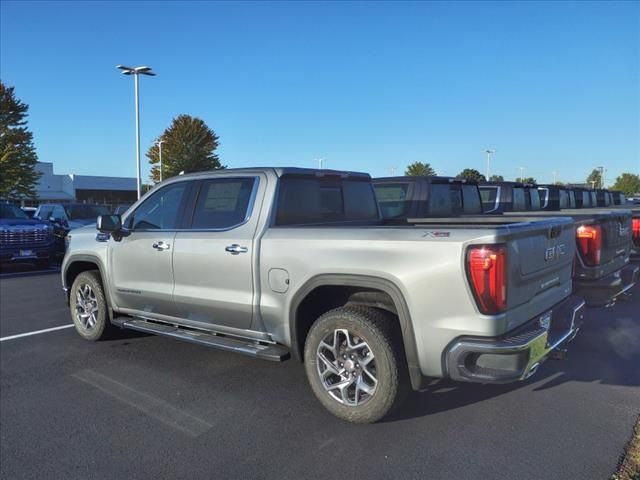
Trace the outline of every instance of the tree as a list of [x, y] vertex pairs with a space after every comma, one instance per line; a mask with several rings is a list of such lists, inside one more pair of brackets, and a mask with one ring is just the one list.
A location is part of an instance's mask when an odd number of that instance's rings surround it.
[[486, 181], [486, 177], [483, 175], [478, 171], [474, 169], [466, 168], [458, 174], [457, 178], [462, 178], [479, 182], [483, 182]]
[[504, 177], [501, 175], [491, 175], [489, 181], [494, 182], [502, 182], [504, 181]]
[[405, 176], [435, 176], [436, 174], [435, 170], [431, 166], [429, 163], [424, 163], [417, 161], [407, 167], [405, 171]]
[[586, 183], [593, 186], [595, 188], [603, 188], [602, 184], [602, 180], [601, 173], [599, 169], [593, 169], [591, 173], [589, 175], [586, 180]]
[[37, 198], [35, 188], [40, 175], [35, 169], [38, 159], [33, 142], [33, 134], [29, 131], [27, 126], [28, 106], [14, 96], [14, 87], [8, 87], [0, 81], [0, 197], [20, 199], [29, 198]]
[[617, 177], [612, 189], [621, 191], [627, 196], [632, 196], [640, 193], [640, 175], [629, 173], [623, 173]]
[[184, 114], [182, 114], [173, 119], [172, 123], [149, 149], [146, 155], [152, 167], [151, 172], [151, 178], [156, 182], [160, 180], [159, 150], [157, 142], [162, 140], [162, 178], [166, 179], [182, 172], [186, 173], [227, 168], [220, 163], [218, 156], [215, 151], [219, 145], [219, 138], [213, 130], [209, 128], [203, 120]]
[[537, 182], [535, 178], [531, 177], [517, 177], [515, 181], [520, 183], [529, 184], [537, 184]]

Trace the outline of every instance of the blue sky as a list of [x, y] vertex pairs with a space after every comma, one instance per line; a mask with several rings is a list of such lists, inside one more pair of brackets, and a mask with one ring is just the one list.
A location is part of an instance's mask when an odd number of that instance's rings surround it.
[[[315, 158], [324, 157], [326, 168], [361, 170], [376, 176], [387, 175], [393, 166], [400, 172], [412, 161], [429, 161], [440, 174], [454, 175], [467, 166], [485, 172], [485, 148], [496, 148], [491, 171], [513, 179], [521, 167], [541, 182], [551, 181], [555, 170], [560, 181], [583, 181], [593, 166], [606, 165], [610, 179], [624, 171], [640, 172], [640, 2], [351, 3], [277, 2], [246, 3], [168, 2], [2, 2], [0, 8], [0, 76], [30, 107], [30, 124], [41, 161], [53, 161], [57, 173], [135, 176], [133, 80], [116, 72], [115, 64], [151, 65], [159, 76], [141, 79], [142, 153], [179, 113], [202, 117], [221, 137], [220, 160], [231, 167], [258, 165], [316, 166]], [[144, 177], [149, 169], [144, 156]]]

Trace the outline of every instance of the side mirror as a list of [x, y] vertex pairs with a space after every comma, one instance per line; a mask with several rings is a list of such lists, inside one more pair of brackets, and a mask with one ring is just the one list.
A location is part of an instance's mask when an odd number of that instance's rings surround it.
[[103, 233], [112, 233], [120, 231], [122, 227], [122, 223], [121, 216], [117, 214], [111, 215], [102, 215], [97, 217], [97, 230]]

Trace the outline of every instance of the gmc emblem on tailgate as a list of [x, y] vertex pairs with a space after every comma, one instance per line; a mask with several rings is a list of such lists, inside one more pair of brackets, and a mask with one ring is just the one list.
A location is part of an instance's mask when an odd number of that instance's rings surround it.
[[561, 256], [565, 254], [565, 244], [560, 244], [553, 247], [549, 248], [545, 250], [545, 256], [544, 254], [545, 261], [548, 261]]

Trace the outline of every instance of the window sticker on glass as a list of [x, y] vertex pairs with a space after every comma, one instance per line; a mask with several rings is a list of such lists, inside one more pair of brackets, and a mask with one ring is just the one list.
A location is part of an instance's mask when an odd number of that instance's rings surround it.
[[236, 209], [240, 191], [242, 186], [242, 182], [236, 182], [232, 183], [228, 182], [223, 182], [219, 183], [210, 183], [204, 206], [205, 210], [209, 210], [221, 212], [226, 212], [233, 211]]

